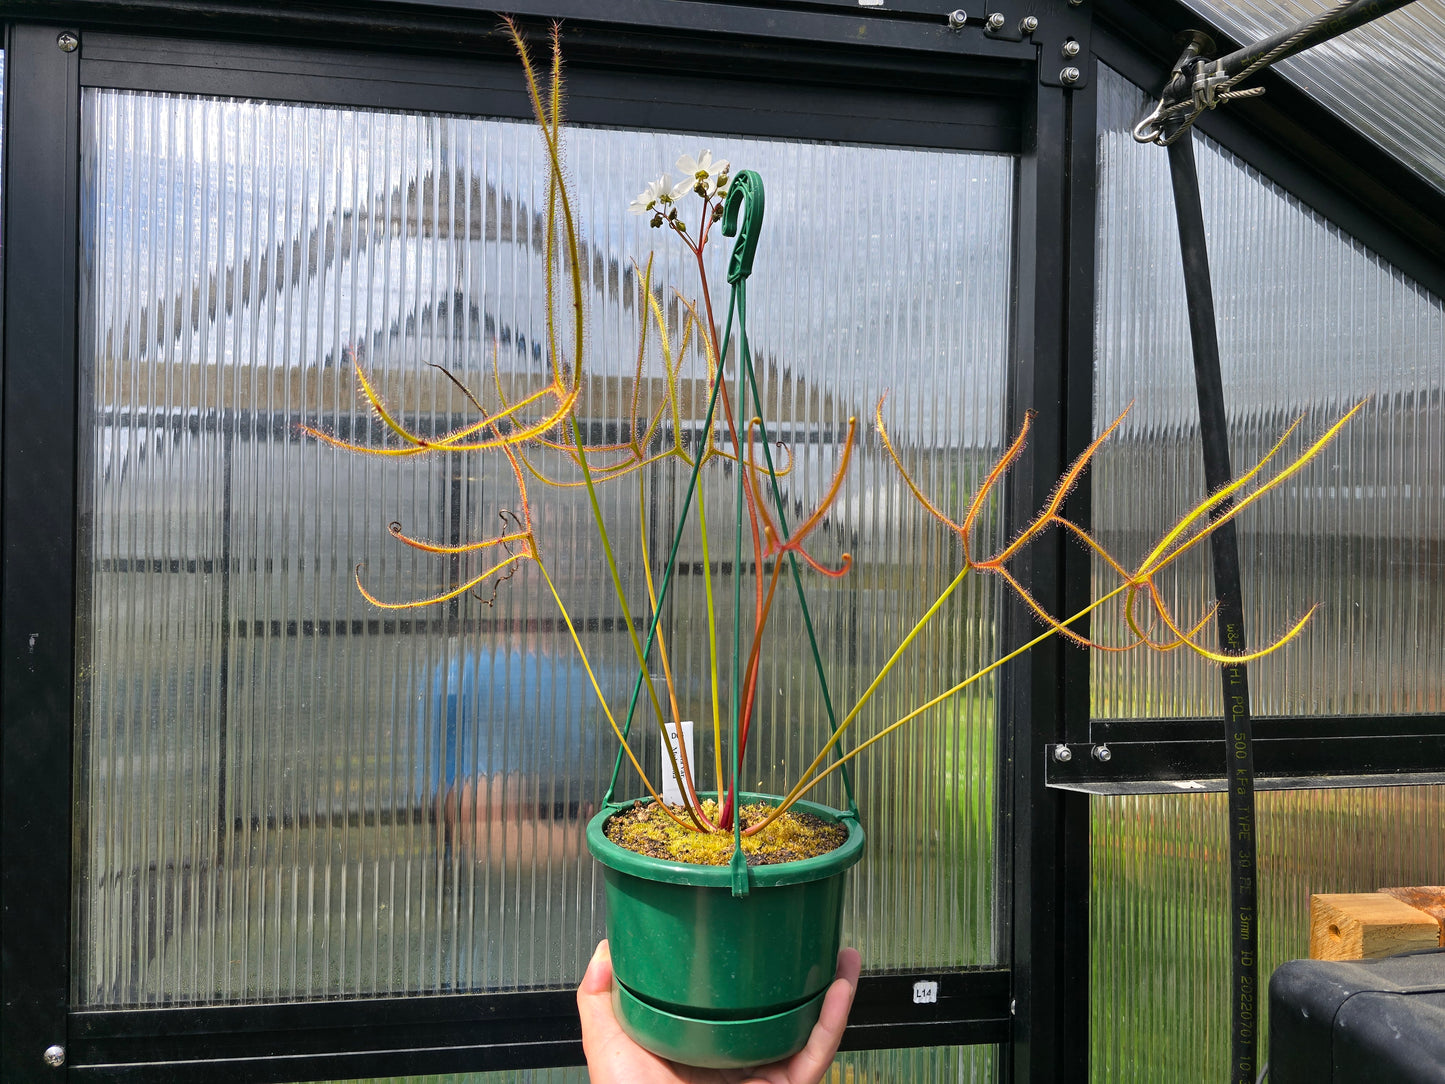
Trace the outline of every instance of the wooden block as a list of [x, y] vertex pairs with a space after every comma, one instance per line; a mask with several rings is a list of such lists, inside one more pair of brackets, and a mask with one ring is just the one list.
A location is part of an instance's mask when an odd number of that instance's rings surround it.
[[1404, 951], [1433, 948], [1439, 944], [1439, 923], [1430, 915], [1386, 894], [1376, 893], [1316, 894], [1310, 897], [1310, 955], [1312, 959], [1343, 960], [1378, 958]]
[[1434, 917], [1439, 925], [1440, 930], [1438, 945], [1445, 948], [1445, 886], [1416, 886], [1414, 887], [1381, 888], [1380, 891]]

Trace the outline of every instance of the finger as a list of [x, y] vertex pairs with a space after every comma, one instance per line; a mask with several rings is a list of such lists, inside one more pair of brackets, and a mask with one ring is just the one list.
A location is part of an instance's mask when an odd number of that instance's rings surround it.
[[819, 1019], [803, 1049], [787, 1063], [787, 1080], [792, 1084], [817, 1084], [832, 1063], [843, 1035], [854, 998], [861, 966], [861, 957], [855, 948], [845, 948], [840, 951], [835, 980], [826, 993]]

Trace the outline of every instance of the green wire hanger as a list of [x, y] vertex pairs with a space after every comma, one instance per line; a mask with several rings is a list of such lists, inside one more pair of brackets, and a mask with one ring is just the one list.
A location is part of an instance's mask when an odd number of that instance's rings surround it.
[[[718, 365], [701, 433], [711, 433], [735, 316], [739, 340], [738, 419], [747, 418], [748, 395], [761, 414], [761, 401], [746, 331], [746, 282], [751, 273], [761, 230], [765, 204], [763, 184], [758, 173], [746, 169], [737, 173], [730, 184], [721, 225], [725, 236], [736, 236], [729, 266], [730, 299]], [[747, 895], [749, 888], [748, 868], [741, 844], [741, 753], [739, 732], [742, 704], [741, 596], [744, 498], [743, 454], [739, 447], [737, 514], [735, 546], [733, 699], [731, 715], [732, 769], [735, 848], [730, 866], [734, 896]], [[644, 659], [649, 658], [677, 562], [677, 557], [696, 489], [703, 456], [697, 453], [694, 458], [673, 542], [668, 555], [643, 651]], [[831, 731], [836, 735], [837, 721], [796, 556], [790, 549], [788, 558]], [[765, 422], [758, 420], [758, 439], [763, 447], [767, 473], [783, 538], [789, 536], [785, 503], [777, 478]], [[843, 763], [841, 769], [848, 806], [843, 816], [857, 822], [858, 813], [849, 765]], [[630, 697], [623, 734], [625, 740], [630, 732], [644, 676], [640, 667]], [[621, 808], [613, 799], [624, 755], [619, 747], [603, 806]], [[832, 755], [839, 758], [843, 751], [835, 744]]]

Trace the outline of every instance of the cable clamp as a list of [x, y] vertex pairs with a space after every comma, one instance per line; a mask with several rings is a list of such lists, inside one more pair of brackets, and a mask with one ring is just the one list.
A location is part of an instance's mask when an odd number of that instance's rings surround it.
[[1223, 99], [1218, 95], [1221, 88], [1228, 92], [1228, 77], [1219, 69], [1218, 60], [1199, 63], [1195, 68], [1191, 89], [1193, 104], [1197, 110], [1216, 108]]

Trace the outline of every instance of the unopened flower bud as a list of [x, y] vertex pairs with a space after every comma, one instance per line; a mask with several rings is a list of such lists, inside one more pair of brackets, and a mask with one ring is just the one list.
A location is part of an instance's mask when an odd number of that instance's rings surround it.
[[650, 222], [651, 228], [657, 228], [662, 226], [664, 222], [664, 216], [660, 213], [655, 213]]
[[722, 218], [724, 211], [723, 205], [720, 203], [714, 207], [711, 217], [714, 223]]

